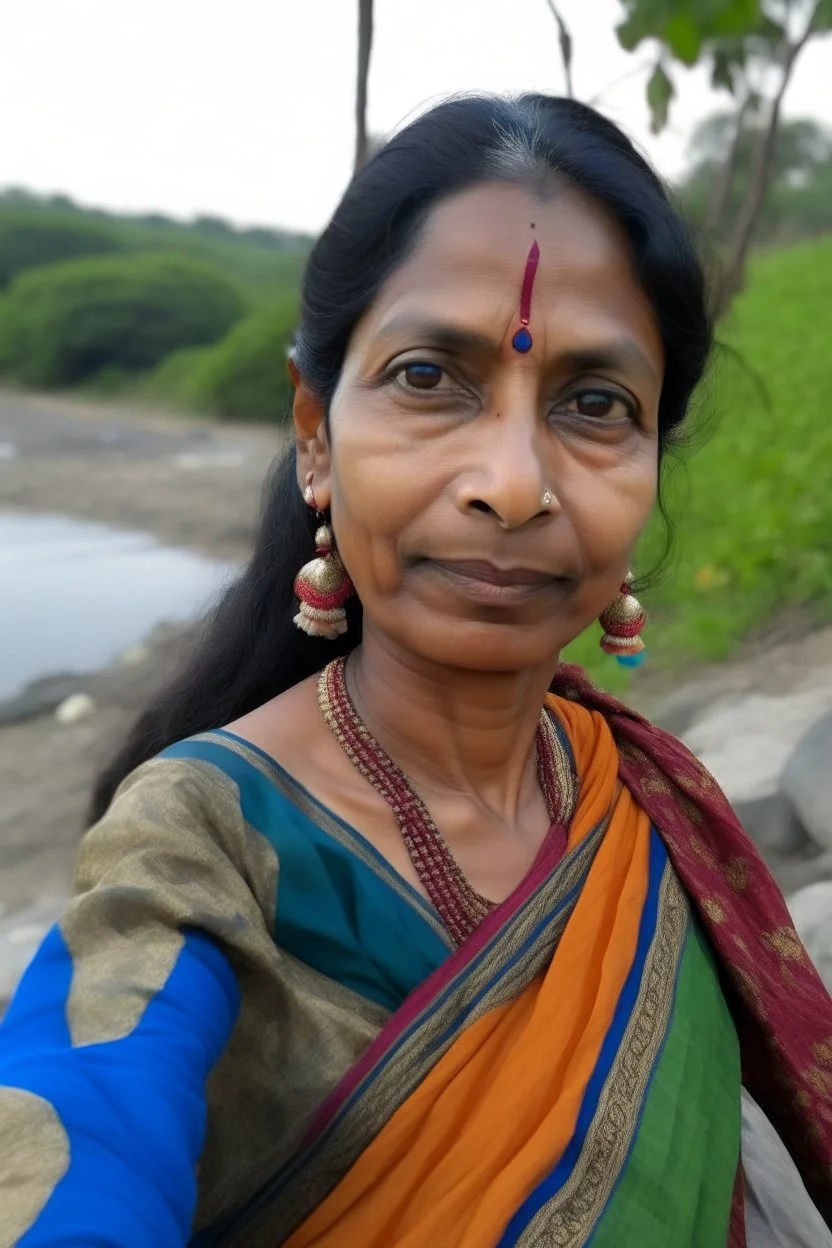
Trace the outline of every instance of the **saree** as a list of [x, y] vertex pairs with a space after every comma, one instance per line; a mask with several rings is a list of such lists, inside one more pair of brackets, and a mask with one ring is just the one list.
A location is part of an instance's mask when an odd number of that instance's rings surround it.
[[182, 742], [132, 776], [82, 848], [77, 897], [28, 970], [0, 1031], [0, 1243], [231, 1246], [368, 1244], [411, 1248], [434, 1243], [479, 1248], [519, 1244], [684, 1246], [745, 1243], [740, 1154], [740, 1087], [745, 1085], [781, 1135], [823, 1217], [830, 1220], [832, 1006], [795, 934], [781, 896], [713, 781], [680, 744], [592, 688], [577, 670], [562, 669], [550, 709], [574, 762], [573, 810], [565, 841], [550, 834], [527, 878], [457, 949], [433, 910], [370, 846], [252, 747], [223, 731]]
[[[298, 1157], [267, 1195], [268, 1228], [248, 1243], [286, 1243], [292, 1248], [357, 1243], [373, 1248], [435, 1244], [461, 1245], [604, 1244], [725, 1244], [739, 1151], [740, 1070], [737, 1041], [708, 950], [694, 923], [665, 847], [628, 790], [616, 784], [615, 745], [603, 719], [581, 716], [568, 727], [581, 785], [565, 856], [553, 871], [544, 853], [521, 887], [399, 1010], [319, 1114]], [[305, 1209], [310, 1215], [292, 1235], [290, 1226]], [[335, 1176], [343, 1176], [328, 1197], [325, 1190]]]
[[252, 1204], [241, 1243], [327, 1248], [346, 1242], [414, 1248], [429, 1243], [485, 1245], [745, 1245], [739, 1118], [740, 1085], [745, 1081], [777, 1125], [825, 1219], [832, 1215], [832, 1003], [803, 949], [775, 884], [712, 777], [680, 743], [591, 686], [579, 669], [562, 668], [550, 708], [566, 727], [581, 788], [564, 860], [553, 869], [544, 854], [521, 886], [395, 1015], [320, 1110], [291, 1165]]

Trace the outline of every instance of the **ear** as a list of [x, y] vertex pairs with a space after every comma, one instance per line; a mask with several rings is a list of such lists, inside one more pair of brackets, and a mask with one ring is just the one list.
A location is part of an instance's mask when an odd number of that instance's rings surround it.
[[323, 401], [300, 380], [292, 360], [290, 362], [290, 375], [296, 387], [293, 408], [293, 416], [296, 444], [298, 483], [302, 492], [311, 479], [317, 505], [321, 511], [329, 509], [331, 497], [330, 470], [330, 456]]

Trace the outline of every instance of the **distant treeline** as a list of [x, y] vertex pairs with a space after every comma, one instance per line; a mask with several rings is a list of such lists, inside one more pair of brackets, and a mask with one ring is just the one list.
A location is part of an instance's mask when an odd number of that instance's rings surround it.
[[86, 387], [110, 393], [139, 393], [229, 419], [283, 419], [289, 400], [286, 360], [296, 322], [300, 276], [312, 240], [307, 236], [266, 227], [238, 228], [218, 217], [202, 216], [186, 224], [158, 214], [124, 216], [77, 206], [65, 196], [40, 197], [15, 188], [0, 193], [0, 382], [33, 388]]
[[141, 214], [120, 214], [98, 208], [81, 206], [65, 194], [39, 195], [20, 187], [0, 187], [0, 208], [47, 209], [69, 212], [91, 220], [108, 222], [116, 227], [138, 226], [170, 231], [172, 235], [183, 233], [201, 235], [211, 240], [240, 241], [264, 247], [282, 250], [308, 250], [312, 239], [309, 235], [265, 226], [239, 227], [220, 217], [209, 214], [199, 215], [187, 222], [156, 212]]

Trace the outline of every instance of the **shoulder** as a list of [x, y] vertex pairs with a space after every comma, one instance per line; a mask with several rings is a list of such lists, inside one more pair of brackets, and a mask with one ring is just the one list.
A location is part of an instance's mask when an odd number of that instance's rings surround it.
[[242, 762], [233, 750], [223, 745], [217, 734], [211, 733], [182, 741], [134, 770], [120, 785], [105, 815], [87, 831], [81, 843], [76, 872], [76, 892], [83, 892], [108, 879], [152, 881], [190, 888], [200, 878], [213, 881], [211, 887], [234, 888], [233, 880], [245, 879], [258, 895], [263, 886], [270, 895], [278, 867], [272, 845], [254, 831], [244, 816], [241, 801], [241, 774], [235, 774], [235, 766]]
[[227, 823], [239, 809], [239, 789], [233, 778], [222, 764], [221, 755], [214, 756], [214, 734], [204, 734], [178, 743], [134, 770], [120, 784], [107, 811], [96, 827], [105, 824], [111, 826], [133, 822], [161, 820], [171, 825], [183, 822], [203, 824], [206, 828]]

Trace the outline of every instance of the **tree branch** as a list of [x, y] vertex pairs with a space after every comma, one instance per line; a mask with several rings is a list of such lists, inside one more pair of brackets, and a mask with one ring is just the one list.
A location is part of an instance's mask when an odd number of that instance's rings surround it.
[[558, 27], [560, 51], [564, 70], [566, 89], [566, 93], [569, 98], [574, 98], [574, 90], [572, 76], [572, 58], [573, 44], [572, 37], [568, 28], [556, 5], [555, 0], [546, 0], [547, 5]]
[[653, 60], [642, 62], [630, 68], [618, 76], [590, 98], [587, 102], [591, 107], [598, 107], [607, 93], [626, 81], [641, 74], [652, 70], [654, 66]]
[[747, 117], [751, 107], [753, 97], [751, 91], [747, 90], [735, 115], [733, 132], [719, 172], [714, 182], [708, 203], [706, 219], [706, 229], [709, 234], [713, 235], [721, 224], [730, 198]]
[[769, 186], [772, 162], [780, 121], [782, 103], [791, 80], [796, 61], [815, 31], [814, 24], [821, 0], [816, 1], [802, 35], [792, 44], [785, 33], [781, 50], [781, 82], [770, 103], [768, 119], [757, 140], [750, 183], [738, 216], [727, 270], [720, 294], [720, 312], [725, 310], [741, 286], [747, 257], [755, 227]]

